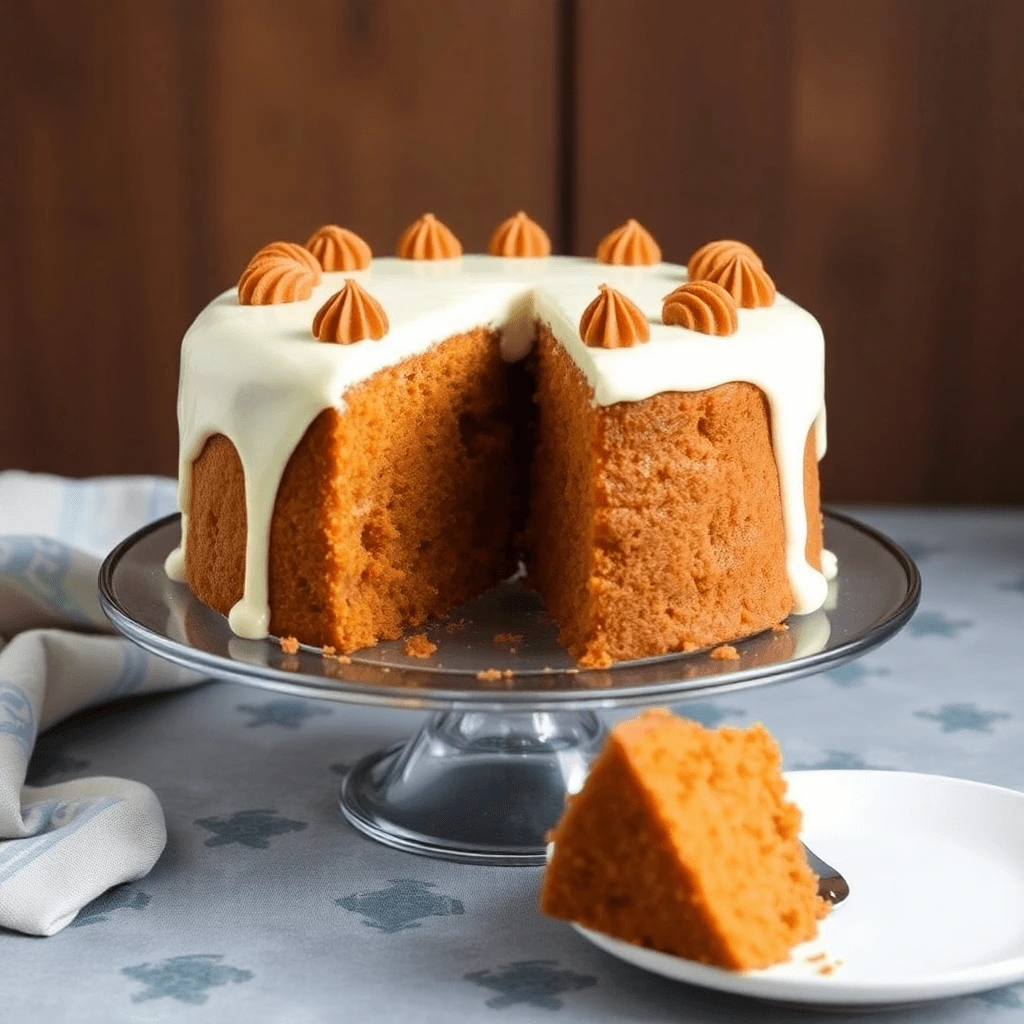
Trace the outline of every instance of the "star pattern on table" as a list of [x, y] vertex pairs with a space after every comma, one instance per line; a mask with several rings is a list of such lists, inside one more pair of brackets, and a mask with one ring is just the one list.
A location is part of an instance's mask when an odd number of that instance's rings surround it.
[[146, 892], [133, 888], [129, 885], [119, 885], [102, 894], [84, 907], [71, 923], [70, 927], [82, 927], [107, 921], [109, 913], [120, 909], [143, 910], [150, 904], [152, 897]]
[[331, 714], [331, 709], [323, 707], [314, 701], [291, 698], [274, 699], [259, 705], [240, 704], [236, 709], [250, 715], [250, 720], [246, 723], [248, 728], [256, 728], [272, 725], [288, 729], [298, 729], [307, 719]]
[[514, 962], [494, 970], [483, 970], [464, 974], [465, 979], [499, 994], [486, 1000], [487, 1007], [501, 1009], [518, 1004], [525, 1004], [548, 1010], [559, 1010], [564, 1004], [561, 995], [595, 986], [598, 982], [595, 977], [560, 968], [555, 960], [540, 959]]
[[1008, 712], [985, 710], [972, 703], [955, 703], [942, 706], [938, 711], [919, 710], [914, 713], [916, 717], [940, 723], [944, 733], [965, 731], [992, 732], [991, 726], [993, 722], [1012, 718]]
[[233, 813], [229, 815], [197, 819], [193, 823], [213, 833], [204, 843], [209, 847], [236, 844], [253, 849], [265, 849], [269, 847], [270, 839], [285, 834], [304, 830], [309, 827], [307, 823], [282, 817], [273, 809], [252, 809]]
[[169, 958], [155, 964], [145, 963], [123, 968], [121, 973], [134, 980], [142, 982], [146, 988], [132, 996], [132, 1001], [137, 1003], [162, 998], [171, 998], [187, 1004], [198, 1005], [207, 1002], [209, 989], [229, 984], [249, 981], [254, 976], [251, 971], [220, 964], [224, 956], [217, 954], [193, 954]]
[[361, 893], [355, 893], [335, 900], [336, 904], [363, 917], [363, 924], [388, 934], [418, 927], [423, 919], [435, 916], [441, 917], [464, 914], [464, 906], [460, 900], [432, 891], [435, 887], [433, 883], [410, 879], [393, 879], [387, 888]]
[[917, 614], [912, 618], [907, 628], [911, 635], [917, 637], [933, 637], [956, 638], [961, 631], [974, 625], [973, 621], [964, 619], [951, 619], [941, 612], [931, 611], [925, 611]]

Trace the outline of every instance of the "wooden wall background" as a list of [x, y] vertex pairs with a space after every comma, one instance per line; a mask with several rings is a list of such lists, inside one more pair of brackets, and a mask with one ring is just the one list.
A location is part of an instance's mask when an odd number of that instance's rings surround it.
[[207, 300], [233, 282], [251, 251], [273, 237], [301, 239], [327, 219], [349, 225], [386, 253], [407, 221], [431, 208], [476, 250], [498, 220], [522, 206], [549, 228], [559, 250], [591, 254], [600, 235], [629, 215], [645, 221], [676, 261], [710, 237], [737, 236], [757, 246], [780, 287], [820, 317], [828, 343], [830, 453], [824, 467], [827, 498], [899, 501], [1024, 502], [1024, 4], [1017, 0], [734, 0], [724, 7], [695, 0], [28, 0], [0, 0], [0, 466], [74, 474], [175, 471], [177, 352], [183, 329]]

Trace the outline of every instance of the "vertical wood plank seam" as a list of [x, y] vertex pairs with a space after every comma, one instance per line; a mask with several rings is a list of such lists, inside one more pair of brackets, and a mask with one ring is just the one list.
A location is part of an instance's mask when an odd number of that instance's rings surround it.
[[577, 115], [577, 65], [578, 35], [577, 0], [559, 0], [557, 55], [558, 62], [557, 77], [559, 93], [559, 132], [556, 175], [556, 195], [558, 223], [558, 251], [571, 255], [575, 251], [576, 237], [576, 177], [575, 173], [577, 141], [576, 123]]

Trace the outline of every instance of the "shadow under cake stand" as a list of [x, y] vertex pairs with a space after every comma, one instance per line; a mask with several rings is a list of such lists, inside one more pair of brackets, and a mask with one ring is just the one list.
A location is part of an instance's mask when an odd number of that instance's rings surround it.
[[180, 541], [180, 523], [177, 514], [153, 523], [124, 540], [104, 561], [98, 578], [102, 608], [118, 631], [148, 651], [197, 672], [300, 696], [434, 712], [413, 738], [369, 755], [350, 769], [341, 792], [341, 811], [354, 826], [380, 842], [415, 853], [480, 864], [542, 864], [546, 833], [560, 816], [566, 795], [578, 791], [605, 735], [596, 710], [679, 701], [789, 680], [835, 667], [880, 645], [906, 624], [920, 600], [920, 576], [910, 556], [880, 533], [838, 512], [825, 511], [825, 545], [838, 556], [839, 572], [824, 608], [808, 616], [791, 616], [786, 631], [769, 631], [735, 643], [739, 659], [715, 660], [705, 651], [620, 663], [607, 670], [579, 670], [557, 641], [557, 630], [535, 592], [514, 581], [506, 582], [422, 630], [438, 647], [427, 660], [405, 656], [403, 641], [384, 642], [342, 660], [305, 646], [288, 655], [275, 640], [246, 640], [233, 635], [225, 617], [199, 602], [187, 586], [168, 579], [163, 568], [165, 557]]

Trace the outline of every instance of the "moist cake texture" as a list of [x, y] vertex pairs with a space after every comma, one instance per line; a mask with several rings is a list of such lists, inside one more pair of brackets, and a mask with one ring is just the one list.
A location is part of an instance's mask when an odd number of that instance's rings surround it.
[[[587, 667], [733, 640], [821, 606], [825, 598], [816, 461], [824, 454], [823, 338], [814, 318], [781, 295], [762, 308], [738, 308], [734, 333], [720, 337], [661, 322], [662, 299], [686, 285], [687, 268], [673, 264], [615, 265], [575, 257], [374, 258], [365, 269], [319, 273], [276, 242], [247, 267], [247, 287], [268, 304], [243, 305], [236, 290], [219, 296], [199, 315], [183, 341], [179, 393], [181, 547], [168, 558], [167, 571], [222, 613], [240, 636], [286, 635], [348, 653], [444, 614], [508, 575], [522, 556], [571, 654]], [[649, 335], [606, 349], [580, 336], [580, 317], [598, 296], [614, 293]], [[334, 317], [318, 339], [311, 326], [325, 309]]]
[[798, 840], [800, 809], [786, 800], [779, 748], [763, 726], [710, 730], [658, 708], [617, 726], [550, 837], [555, 846], [542, 883], [542, 911], [641, 946], [732, 970], [762, 968], [786, 959], [792, 946], [815, 937], [818, 920], [828, 912]]
[[[530, 577], [561, 629], [561, 640], [581, 665], [598, 667], [642, 653], [653, 656], [754, 634], [783, 620], [792, 609], [792, 593], [785, 567], [785, 535], [767, 402], [762, 392], [749, 383], [729, 383], [701, 392], [666, 392], [638, 402], [601, 407], [590, 404], [586, 380], [546, 328], [541, 327], [537, 355], [538, 428], [531, 497]], [[812, 435], [808, 437], [804, 455], [808, 563], [820, 569], [821, 539], [817, 469]]]

